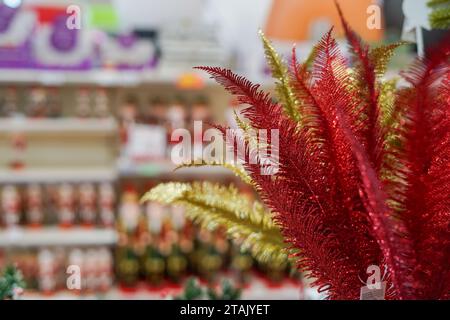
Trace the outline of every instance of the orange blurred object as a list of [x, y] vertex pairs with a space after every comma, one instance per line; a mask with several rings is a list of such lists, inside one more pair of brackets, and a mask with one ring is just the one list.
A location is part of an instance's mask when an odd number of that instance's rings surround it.
[[178, 78], [176, 82], [176, 84], [177, 88], [182, 89], [202, 89], [205, 85], [205, 83], [202, 77], [197, 74], [193, 73], [182, 73]]
[[[271, 10], [269, 14], [265, 30], [267, 36], [272, 39], [293, 41], [300, 40], [314, 40], [314, 36], [318, 33], [322, 34], [329, 30], [323, 30], [335, 25], [335, 33], [342, 36], [343, 30], [339, 18], [338, 13], [333, 0], [273, 0]], [[382, 39], [383, 33], [383, 23], [381, 23], [381, 29], [368, 29], [367, 22], [374, 13], [367, 9], [372, 5], [377, 5], [377, 0], [340, 0], [339, 3], [346, 19], [350, 25], [361, 37], [367, 41], [378, 41]]]

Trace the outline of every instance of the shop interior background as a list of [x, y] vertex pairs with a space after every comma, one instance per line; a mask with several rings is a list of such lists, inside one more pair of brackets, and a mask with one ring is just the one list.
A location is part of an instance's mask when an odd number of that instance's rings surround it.
[[[193, 120], [234, 126], [233, 111], [240, 108], [236, 101], [203, 73], [192, 68], [201, 65], [224, 66], [246, 76], [271, 91], [274, 87], [257, 30], [263, 30], [279, 50], [288, 58], [292, 43], [297, 43], [299, 59], [305, 59], [312, 46], [337, 18], [332, 0], [226, 0], [110, 0], [76, 1], [0, 0], [0, 269], [12, 262], [24, 273], [26, 288], [22, 298], [55, 298], [162, 299], [180, 294], [187, 279], [195, 278], [202, 284], [220, 284], [222, 279], [229, 279], [233, 286], [241, 288], [243, 299], [321, 299], [302, 276], [286, 265], [260, 264], [228, 240], [223, 232], [201, 231], [184, 218], [183, 209], [139, 202], [140, 197], [153, 186], [163, 181], [213, 181], [236, 184], [243, 196], [255, 198], [254, 192], [226, 170], [216, 167], [188, 168], [175, 171], [169, 155], [173, 144], [168, 137], [175, 128], [185, 128], [193, 132]], [[368, 39], [378, 42], [392, 42], [401, 39], [403, 25], [402, 0], [373, 1], [341, 0], [351, 22], [353, 16], [365, 17], [368, 13], [355, 11], [375, 3], [382, 8], [383, 28], [365, 33]], [[412, 60], [416, 47], [410, 45], [400, 49], [388, 72], [394, 74]], [[81, 29], [67, 30], [67, 7], [72, 5], [80, 7]], [[68, 288], [71, 265], [82, 266], [82, 288]], [[425, 31], [426, 47], [442, 35], [437, 31]], [[282, 10], [287, 11], [294, 7], [296, 19], [279, 19]], [[332, 18], [311, 12], [331, 12]], [[298, 21], [309, 21], [307, 26]]]

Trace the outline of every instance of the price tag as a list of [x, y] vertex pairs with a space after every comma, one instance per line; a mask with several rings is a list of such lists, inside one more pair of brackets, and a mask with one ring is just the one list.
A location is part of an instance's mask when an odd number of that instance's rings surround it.
[[385, 300], [385, 299], [386, 282], [383, 282], [379, 284], [379, 288], [370, 288], [367, 286], [362, 287], [360, 293], [360, 300]]
[[167, 140], [166, 130], [162, 127], [158, 126], [135, 124], [129, 128], [128, 134], [129, 138], [127, 146], [127, 156], [134, 161], [146, 161], [154, 159], [162, 159], [165, 157]]

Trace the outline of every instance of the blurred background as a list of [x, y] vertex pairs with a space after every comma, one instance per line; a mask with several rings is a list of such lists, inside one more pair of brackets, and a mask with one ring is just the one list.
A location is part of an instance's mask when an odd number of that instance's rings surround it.
[[[313, 44], [334, 24], [339, 38], [341, 30], [332, 0], [181, 0], [41, 0], [0, 0], [0, 269], [9, 263], [15, 263], [24, 274], [27, 285], [24, 298], [66, 298], [161, 299], [180, 291], [188, 277], [195, 276], [201, 283], [214, 285], [222, 278], [231, 279], [234, 286], [242, 288], [243, 299], [316, 299], [321, 297], [308, 288], [308, 283], [288, 265], [259, 264], [227, 240], [223, 233], [200, 231], [183, 217], [183, 209], [151, 203], [140, 204], [139, 200], [143, 193], [160, 182], [202, 180], [235, 183], [246, 198], [256, 196], [226, 170], [208, 167], [173, 171], [174, 165], [170, 160], [171, 143], [169, 134], [176, 128], [192, 129], [194, 120], [233, 125], [233, 111], [240, 107], [224, 90], [192, 67], [200, 65], [224, 66], [248, 77], [270, 91], [273, 87], [258, 34], [261, 28], [286, 58], [290, 53], [293, 42], [297, 43], [299, 60], [305, 60]], [[350, 24], [369, 42], [379, 43], [399, 40], [403, 32], [402, 1], [340, 0], [343, 10]], [[388, 76], [406, 65], [415, 55], [415, 46], [404, 46], [390, 66]], [[67, 265], [82, 266], [82, 290], [67, 290]], [[375, 3], [381, 7], [381, 29], [367, 29], [367, 7]], [[439, 33], [425, 31], [425, 42], [428, 46], [439, 37]]]

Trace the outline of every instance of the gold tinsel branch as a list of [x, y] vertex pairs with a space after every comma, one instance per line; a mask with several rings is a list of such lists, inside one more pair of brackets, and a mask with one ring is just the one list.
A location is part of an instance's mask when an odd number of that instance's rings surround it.
[[430, 0], [427, 5], [433, 9], [429, 16], [429, 20], [432, 28], [435, 29], [450, 29], [450, 0]]
[[384, 45], [371, 49], [369, 53], [371, 61], [375, 62], [375, 73], [378, 78], [382, 78], [387, 70], [388, 64], [391, 59], [397, 48], [408, 43], [406, 42], [400, 41], [388, 45]]
[[176, 167], [175, 170], [188, 167], [192, 167], [213, 166], [217, 166], [225, 168], [230, 170], [231, 171], [244, 182], [249, 185], [253, 185], [253, 182], [249, 175], [246, 173], [243, 167], [237, 164], [222, 162], [208, 161], [201, 159], [198, 160], [198, 161], [182, 164]]
[[381, 127], [387, 127], [391, 122], [394, 109], [395, 95], [398, 80], [394, 78], [394, 79], [389, 80], [381, 82], [380, 87], [380, 91], [379, 102], [381, 114]]
[[248, 250], [258, 261], [267, 262], [286, 263], [288, 259], [288, 250], [278, 227], [273, 221], [270, 213], [265, 210], [261, 203], [257, 201], [253, 203], [246, 198], [241, 196], [236, 188], [232, 186], [223, 186], [207, 182], [195, 182], [193, 183], [167, 183], [161, 184], [152, 189], [143, 196], [142, 201], [155, 201], [164, 204], [180, 205], [185, 207], [187, 216], [202, 227], [211, 230], [219, 228], [224, 228], [231, 239], [239, 244], [243, 250]]
[[262, 31], [259, 31], [262, 40], [267, 61], [272, 73], [273, 78], [278, 80], [276, 84], [276, 92], [279, 99], [283, 107], [286, 112], [292, 119], [296, 121], [300, 121], [300, 114], [298, 110], [298, 103], [291, 87], [288, 74], [288, 70], [286, 66], [282, 61], [280, 57], [268, 39], [267, 39]]

